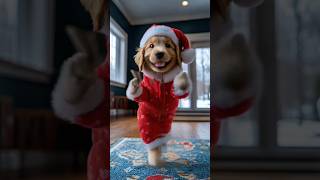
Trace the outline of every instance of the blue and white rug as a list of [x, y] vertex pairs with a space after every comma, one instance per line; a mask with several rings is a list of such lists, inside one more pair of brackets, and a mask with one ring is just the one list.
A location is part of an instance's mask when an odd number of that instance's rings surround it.
[[175, 180], [193, 180], [210, 179], [210, 140], [190, 139], [173, 139], [168, 142], [166, 148], [163, 153], [162, 158], [166, 163], [160, 167], [153, 167], [148, 165], [147, 160], [147, 151], [141, 139], [139, 138], [124, 138], [115, 143], [111, 146], [110, 157], [110, 178], [116, 180], [168, 180], [174, 179]]

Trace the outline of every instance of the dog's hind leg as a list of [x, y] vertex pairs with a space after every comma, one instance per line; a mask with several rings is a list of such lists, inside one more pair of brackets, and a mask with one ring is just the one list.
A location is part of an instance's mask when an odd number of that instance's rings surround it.
[[161, 159], [161, 147], [157, 147], [153, 149], [149, 149], [148, 152], [148, 161], [149, 165], [154, 166], [158, 166], [162, 164]]

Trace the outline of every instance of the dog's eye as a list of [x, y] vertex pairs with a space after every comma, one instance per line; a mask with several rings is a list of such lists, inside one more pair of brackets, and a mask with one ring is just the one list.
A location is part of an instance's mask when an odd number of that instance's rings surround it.
[[154, 48], [154, 45], [152, 44], [149, 45], [150, 48]]
[[171, 45], [167, 43], [165, 45], [166, 48], [171, 48]]

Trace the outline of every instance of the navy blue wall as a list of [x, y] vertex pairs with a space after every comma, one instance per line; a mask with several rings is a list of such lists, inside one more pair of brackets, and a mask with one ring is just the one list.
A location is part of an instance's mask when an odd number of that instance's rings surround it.
[[124, 30], [128, 33], [130, 32], [131, 25], [130, 25], [128, 21], [125, 17], [113, 2], [114, 1], [110, 1], [110, 15], [123, 29]]
[[[110, 14], [113, 19], [127, 32], [128, 36], [128, 51], [127, 74], [127, 79], [128, 83], [132, 78], [130, 71], [132, 69], [138, 70], [137, 66], [134, 62], [133, 58], [139, 45], [140, 40], [144, 32], [153, 24], [135, 25], [130, 25], [128, 21], [121, 12], [111, 0], [111, 5]], [[206, 19], [202, 19], [185, 21], [170, 22], [166, 23], [161, 23], [161, 24], [180, 29], [185, 33], [193, 33], [210, 32], [210, 18]], [[125, 95], [125, 88], [120, 88], [111, 86], [111, 91], [113, 91], [115, 95]]]
[[49, 84], [37, 83], [33, 83], [28, 81], [12, 78], [4, 77], [0, 77], [0, 96], [8, 96], [13, 98], [15, 108], [50, 108], [50, 99], [51, 87]]

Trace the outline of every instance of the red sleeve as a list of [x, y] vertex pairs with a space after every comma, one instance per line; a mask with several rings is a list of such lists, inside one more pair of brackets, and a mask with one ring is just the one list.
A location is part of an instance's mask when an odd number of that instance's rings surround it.
[[244, 113], [250, 109], [253, 103], [254, 99], [253, 97], [250, 98], [246, 99], [232, 107], [228, 108], [220, 108], [215, 106], [214, 105], [212, 109], [211, 107], [211, 112], [215, 120], [216, 119], [221, 119], [229, 117], [236, 116], [240, 115]]
[[139, 96], [135, 98], [134, 97], [134, 101], [139, 102], [148, 101], [149, 97], [150, 97], [149, 95], [149, 91], [144, 82], [145, 81], [142, 81], [141, 86], [142, 90], [142, 94]]
[[75, 123], [87, 128], [96, 128], [107, 127], [108, 124], [109, 110], [107, 107], [107, 102], [105, 99], [101, 104], [92, 111], [77, 117]]
[[212, 128], [211, 132], [213, 132], [211, 135], [212, 143], [213, 141], [213, 147], [218, 142], [220, 130], [221, 123], [220, 120], [222, 120], [224, 118], [241, 115], [250, 109], [253, 103], [254, 99], [255, 98], [249, 98], [232, 107], [228, 108], [224, 108], [212, 107], [211, 110], [210, 116], [212, 124], [211, 126]]
[[108, 84], [109, 84], [109, 67], [107, 62], [106, 60], [103, 64], [98, 67], [97, 71], [98, 77], [104, 80], [105, 88], [105, 95], [103, 101], [96, 107], [90, 112], [84, 114], [77, 117], [75, 123], [88, 128], [99, 128], [108, 126], [108, 118], [110, 113], [109, 110], [109, 102], [107, 97], [109, 97], [110, 91]]
[[213, 130], [212, 128], [213, 135], [212, 133], [213, 145], [217, 145], [216, 144], [218, 141], [220, 130], [220, 122], [214, 119], [213, 118], [212, 126]]

